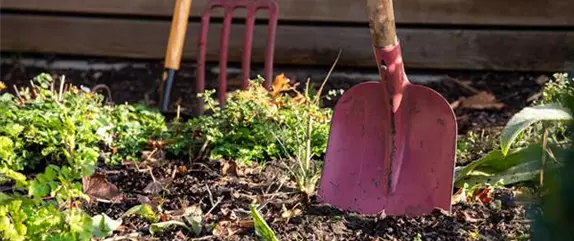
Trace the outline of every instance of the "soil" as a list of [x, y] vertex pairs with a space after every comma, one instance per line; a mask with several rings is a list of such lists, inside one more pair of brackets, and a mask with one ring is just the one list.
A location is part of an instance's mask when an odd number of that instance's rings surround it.
[[[280, 240], [512, 240], [527, 239], [530, 225], [524, 206], [514, 204], [511, 190], [502, 189], [495, 195], [502, 205], [454, 204], [451, 213], [441, 210], [422, 217], [401, 217], [367, 216], [342, 211], [317, 202], [314, 197], [308, 198], [298, 193], [296, 186], [286, 175], [287, 171], [280, 165], [287, 160], [273, 160], [261, 170], [255, 167], [239, 166], [232, 162], [221, 160], [167, 160], [160, 149], [155, 151], [159, 158], [147, 166], [136, 167], [128, 160], [118, 167], [100, 166], [97, 171], [111, 184], [104, 185], [108, 191], [117, 187], [117, 201], [97, 201], [83, 204], [86, 211], [92, 215], [103, 213], [115, 219], [130, 208], [143, 202], [156, 207], [159, 202], [164, 211], [163, 220], [176, 219], [183, 213], [201, 210], [201, 232], [197, 233], [175, 225], [152, 236], [149, 231], [150, 221], [138, 216], [123, 217], [122, 228], [115, 235], [138, 234], [137, 240], [146, 240], [154, 238], [161, 240], [257, 240], [248, 206], [253, 203], [260, 204], [260, 211]], [[482, 90], [492, 94], [505, 107], [495, 108], [498, 104], [493, 101], [455, 108], [460, 135], [472, 130], [488, 130], [502, 127], [514, 113], [529, 103], [542, 87], [539, 83], [541, 73], [484, 73], [451, 71], [438, 74], [450, 77], [443, 81], [424, 84], [440, 92], [451, 104], [463, 97], [472, 97]], [[28, 84], [29, 79], [42, 72], [66, 75], [66, 79], [78, 85], [91, 86], [104, 83], [110, 87], [113, 101], [117, 103], [127, 102], [155, 104], [157, 84], [163, 68], [160, 62], [150, 62], [112, 70], [84, 70], [40, 68], [6, 63], [1, 65], [2, 81], [10, 86], [14, 84]], [[184, 64], [177, 74], [177, 81], [173, 93], [173, 100], [181, 104], [183, 110], [190, 110], [187, 105], [193, 94], [194, 66]], [[345, 89], [365, 79], [340, 76], [330, 78], [325, 90]], [[293, 70], [289, 76], [297, 80], [304, 80], [309, 77], [317, 82], [323, 80], [328, 68], [319, 70]], [[210, 74], [206, 85], [207, 89], [216, 87], [216, 75]], [[230, 90], [236, 89], [238, 85], [231, 81]], [[336, 99], [325, 104], [331, 107]], [[466, 84], [472, 87], [462, 87]]]

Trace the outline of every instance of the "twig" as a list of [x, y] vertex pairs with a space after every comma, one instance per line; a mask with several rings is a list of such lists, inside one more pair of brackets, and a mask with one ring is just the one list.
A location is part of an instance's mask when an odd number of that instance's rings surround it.
[[191, 241], [197, 241], [206, 240], [214, 238], [214, 236], [212, 235], [208, 235], [210, 236], [206, 236], [198, 238], [194, 238], [188, 239]]
[[220, 196], [215, 204], [213, 205], [212, 206], [204, 216], [204, 217], [210, 214], [219, 204], [223, 199], [223, 196]]
[[209, 187], [206, 183], [206, 187], [208, 192], [211, 205], [214, 206], [214, 202], [212, 192], [211, 192]]
[[113, 103], [112, 97], [112, 93], [110, 88], [107, 85], [103, 84], [99, 84], [92, 87], [91, 92], [94, 93], [98, 91], [100, 89], [105, 89], [107, 93], [108, 101], [108, 103]]
[[457, 79], [446, 75], [445, 78], [450, 81], [451, 81], [467, 90], [473, 94], [476, 94], [480, 92], [480, 91], [465, 83], [464, 83]]
[[65, 77], [66, 76], [62, 75], [60, 85], [58, 97], [58, 99], [59, 103], [62, 99], [63, 92], [65, 81]]
[[126, 239], [133, 240], [138, 240], [137, 238], [141, 237], [140, 236], [140, 234], [136, 232], [125, 235], [113, 237], [109, 238], [107, 238], [101, 241], [117, 241]]
[[317, 93], [317, 98], [315, 102], [316, 105], [317, 103], [320, 98], [321, 93], [326, 83], [333, 71], [340, 58], [340, 57], [342, 50], [343, 49], [339, 49], [338, 55], [337, 56], [328, 73], [319, 89]]
[[544, 174], [544, 168], [546, 160], [546, 153], [548, 138], [548, 131], [547, 127], [544, 122], [543, 125], [542, 123], [543, 127], [542, 154], [541, 161], [540, 180], [540, 186], [543, 186]]
[[13, 87], [18, 98], [21, 102], [25, 102], [24, 101], [18, 90], [17, 86], [15, 85], [13, 85]]

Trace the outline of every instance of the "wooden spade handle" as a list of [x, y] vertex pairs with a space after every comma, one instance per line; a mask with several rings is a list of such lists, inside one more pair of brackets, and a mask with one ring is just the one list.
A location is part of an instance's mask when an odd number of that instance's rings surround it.
[[392, 0], [367, 0], [367, 8], [369, 12], [369, 20], [373, 43], [374, 47], [378, 48], [382, 48], [395, 45], [398, 41], [396, 33], [395, 20], [393, 8]]
[[173, 15], [167, 49], [165, 59], [165, 67], [171, 69], [178, 70], [180, 66], [181, 59], [183, 47], [184, 42], [185, 38], [191, 5], [192, 0], [176, 0]]

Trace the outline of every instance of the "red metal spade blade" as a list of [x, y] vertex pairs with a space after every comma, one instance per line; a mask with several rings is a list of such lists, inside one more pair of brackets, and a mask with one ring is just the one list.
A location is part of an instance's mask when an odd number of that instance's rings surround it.
[[455, 116], [448, 102], [437, 92], [424, 86], [410, 84], [405, 76], [399, 43], [389, 49], [376, 49], [377, 60], [386, 63], [387, 68], [381, 72], [382, 82], [366, 82], [353, 87], [346, 92], [337, 103], [334, 112], [323, 170], [318, 192], [319, 199], [339, 208], [369, 214], [376, 214], [383, 211], [388, 215], [419, 215], [431, 212], [436, 207], [450, 211], [456, 149], [457, 124]]

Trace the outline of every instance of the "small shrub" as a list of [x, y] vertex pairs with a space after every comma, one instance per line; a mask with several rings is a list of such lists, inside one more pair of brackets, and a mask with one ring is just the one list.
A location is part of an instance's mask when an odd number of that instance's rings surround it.
[[[331, 110], [326, 108], [314, 107], [311, 112], [306, 112], [301, 96], [292, 96], [288, 93], [295, 89], [284, 76], [280, 75], [274, 80], [273, 91], [269, 92], [261, 85], [264, 81], [261, 77], [251, 81], [248, 90], [239, 90], [231, 94], [227, 99], [226, 107], [221, 109], [216, 100], [210, 96], [215, 92], [211, 89], [200, 96], [205, 100], [206, 111], [211, 111], [212, 115], [204, 115], [189, 121], [184, 125], [187, 132], [200, 133], [201, 138], [193, 142], [197, 144], [209, 140], [211, 148], [211, 158], [219, 158], [230, 159], [242, 162], [249, 163], [253, 161], [260, 162], [271, 159], [278, 159], [285, 156], [292, 156], [296, 153], [299, 140], [296, 136], [304, 136], [304, 129], [295, 131], [282, 127], [298, 126], [302, 124], [301, 120], [308, 114], [314, 118], [311, 146], [314, 155], [322, 155], [326, 147]], [[285, 148], [281, 147], [274, 135], [284, 144]]]
[[500, 134], [499, 149], [493, 150], [486, 155], [464, 167], [455, 181], [455, 186], [462, 187], [466, 183], [471, 186], [486, 183], [491, 184], [501, 181], [506, 185], [521, 182], [530, 181], [538, 177], [541, 186], [544, 181], [544, 170], [560, 167], [567, 158], [568, 148], [572, 147], [572, 139], [568, 137], [572, 129], [566, 126], [572, 119], [572, 113], [566, 106], [568, 96], [574, 94], [574, 87], [565, 74], [557, 74], [554, 81], [550, 81], [542, 91], [542, 99], [533, 106], [527, 107], [515, 114], [509, 121]]

